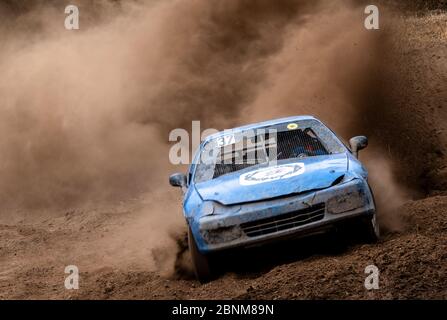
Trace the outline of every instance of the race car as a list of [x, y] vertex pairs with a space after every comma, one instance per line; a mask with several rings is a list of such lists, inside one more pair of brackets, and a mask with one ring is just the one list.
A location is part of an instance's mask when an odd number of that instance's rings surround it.
[[356, 232], [360, 233], [366, 241], [373, 242], [379, 238], [379, 228], [376, 218], [376, 210], [373, 195], [369, 185], [367, 170], [358, 159], [358, 152], [368, 145], [366, 136], [357, 136], [350, 139], [348, 148], [327, 126], [313, 116], [296, 116], [258, 123], [223, 131], [209, 136], [200, 145], [187, 174], [177, 173], [170, 176], [170, 184], [183, 189], [183, 211], [188, 228], [188, 242], [196, 276], [203, 283], [213, 278], [211, 256], [223, 250], [259, 246], [281, 240], [343, 230], [349, 234], [343, 226], [354, 226]]

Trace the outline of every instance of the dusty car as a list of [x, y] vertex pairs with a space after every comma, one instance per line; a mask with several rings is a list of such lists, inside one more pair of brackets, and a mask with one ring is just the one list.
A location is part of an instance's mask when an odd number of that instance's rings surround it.
[[358, 159], [358, 151], [366, 147], [368, 142], [366, 137], [358, 136], [350, 139], [348, 147], [327, 127], [319, 120], [311, 116], [297, 116], [263, 122], [223, 131], [207, 137], [200, 145], [187, 174], [178, 173], [171, 175], [169, 180], [171, 185], [181, 187], [184, 193], [183, 210], [188, 228], [188, 242], [197, 278], [201, 281], [208, 281], [213, 275], [210, 256], [222, 250], [258, 246], [275, 241], [333, 231], [348, 222], [364, 235], [366, 241], [376, 241], [379, 236], [374, 199], [368, 181], [367, 170]]

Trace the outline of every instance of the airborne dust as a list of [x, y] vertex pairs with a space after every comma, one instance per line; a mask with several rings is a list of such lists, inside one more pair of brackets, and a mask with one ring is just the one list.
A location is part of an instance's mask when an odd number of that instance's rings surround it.
[[[405, 154], [404, 145], [395, 134], [419, 135], [400, 123], [401, 116], [393, 112], [395, 84], [405, 82], [393, 67], [393, 45], [390, 39], [394, 26], [383, 19], [380, 33], [363, 28], [364, 6], [354, 1], [335, 2], [329, 1], [210, 1], [206, 0], [137, 2], [75, 1], [81, 12], [80, 31], [68, 31], [63, 28], [64, 7], [54, 2], [1, 2], [0, 7], [0, 118], [0, 174], [1, 220], [17, 219], [17, 215], [57, 215], [69, 208], [115, 203], [141, 197], [146, 205], [135, 212], [134, 220], [106, 241], [109, 247], [127, 237], [142, 246], [144, 255], [149, 251], [160, 253], [160, 245], [176, 246], [170, 236], [183, 227], [179, 192], [168, 185], [167, 176], [177, 169], [168, 161], [168, 133], [175, 128], [190, 128], [192, 120], [200, 120], [203, 128], [223, 129], [256, 121], [297, 114], [311, 114], [320, 118], [347, 140], [351, 135], [366, 134], [370, 139], [370, 147], [360, 155], [370, 169], [372, 184], [380, 207], [379, 218], [386, 228], [393, 230], [402, 227], [393, 210], [409, 196], [407, 190], [420, 188], [413, 183], [423, 169]], [[414, 170], [399, 183], [395, 178], [402, 168]], [[156, 259], [156, 263], [174, 262], [168, 255]]]

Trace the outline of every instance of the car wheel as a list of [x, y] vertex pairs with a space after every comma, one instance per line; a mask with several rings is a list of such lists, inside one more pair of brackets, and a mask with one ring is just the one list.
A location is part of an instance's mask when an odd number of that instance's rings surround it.
[[188, 244], [191, 255], [194, 271], [197, 279], [202, 283], [208, 282], [212, 279], [212, 275], [209, 256], [202, 254], [199, 250], [196, 243], [194, 238], [190, 227], [188, 227]]
[[365, 242], [370, 243], [374, 243], [378, 241], [380, 237], [380, 230], [376, 215], [375, 213], [371, 218], [368, 218], [363, 221], [362, 236]]

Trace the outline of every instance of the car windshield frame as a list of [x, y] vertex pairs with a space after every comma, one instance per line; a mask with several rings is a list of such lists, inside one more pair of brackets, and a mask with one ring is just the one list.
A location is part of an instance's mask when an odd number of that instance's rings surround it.
[[[230, 144], [233, 142], [230, 138], [238, 135], [242, 136], [249, 131], [263, 132], [265, 133], [272, 129], [278, 132], [292, 131], [297, 129], [302, 130], [310, 128], [327, 152], [325, 155], [337, 154], [346, 152], [347, 148], [345, 145], [332, 130], [320, 121], [316, 119], [303, 119], [301, 120], [293, 120], [262, 126], [239, 130], [228, 130], [228, 131], [206, 140], [201, 144], [194, 158], [195, 160], [194, 169], [192, 175], [192, 181], [196, 184], [216, 179], [227, 174], [241, 171], [243, 168], [223, 174], [218, 177], [214, 177], [214, 173], [216, 162], [213, 163], [213, 176], [208, 173], [208, 177], [202, 178], [204, 175], [198, 177], [197, 172], [203, 168], [200, 166], [210, 166], [211, 164], [202, 163], [202, 155], [208, 144], [215, 144], [218, 139], [225, 145], [225, 143]], [[254, 164], [246, 167], [251, 167], [255, 169], [260, 166], [267, 164], [268, 161]], [[287, 160], [296, 159], [303, 159], [296, 157], [292, 157]], [[221, 145], [215, 148], [219, 148], [223, 146]], [[314, 156], [306, 156], [310, 158]]]

